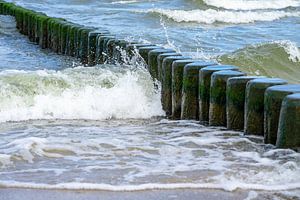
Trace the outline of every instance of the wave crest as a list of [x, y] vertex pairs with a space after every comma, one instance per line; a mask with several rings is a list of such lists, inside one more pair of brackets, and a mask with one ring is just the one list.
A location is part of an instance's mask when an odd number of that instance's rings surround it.
[[241, 24], [242, 23], [251, 23], [259, 21], [272, 21], [287, 17], [300, 17], [300, 12], [273, 11], [221, 11], [212, 9], [202, 10], [191, 10], [187, 11], [183, 10], [158, 9], [151, 9], [144, 12], [152, 13], [162, 15], [177, 22], [191, 22], [208, 24], [219, 23]]
[[205, 4], [219, 8], [222, 8], [234, 10], [249, 10], [268, 9], [282, 9], [290, 7], [298, 7], [300, 6], [300, 2], [297, 0], [266, 0], [262, 1], [258, 0], [221, 0], [223, 1], [217, 0], [203, 0]]
[[276, 41], [254, 45], [249, 46], [238, 50], [232, 53], [223, 55], [218, 58], [218, 61], [225, 64], [231, 64], [239, 66], [245, 71], [246, 71], [252, 75], [264, 75], [274, 77], [279, 77], [284, 78], [294, 83], [300, 83], [299, 79], [300, 75], [300, 50], [294, 42], [287, 40], [280, 41]]

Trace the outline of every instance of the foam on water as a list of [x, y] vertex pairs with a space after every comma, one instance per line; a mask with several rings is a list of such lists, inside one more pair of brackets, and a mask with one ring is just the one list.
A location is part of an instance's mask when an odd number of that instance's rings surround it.
[[155, 13], [164, 16], [173, 20], [177, 22], [189, 22], [209, 24], [218, 23], [228, 23], [232, 24], [251, 23], [261, 21], [272, 21], [287, 17], [300, 17], [300, 12], [273, 11], [240, 11], [218, 10], [211, 9], [203, 10], [181, 10], [159, 9], [150, 9], [146, 11], [139, 11], [142, 12]]
[[121, 119], [128, 118], [148, 118], [154, 116], [159, 116], [164, 114], [161, 108], [159, 91], [155, 91], [149, 74], [143, 69], [134, 70], [129, 68], [117, 66], [101, 66], [103, 67], [88, 68], [78, 67], [60, 71], [46, 70], [29, 71], [13, 70], [7, 70], [0, 72], [0, 122], [25, 120], [34, 119], [91, 119], [98, 120], [112, 118], [117, 118]]
[[130, 4], [140, 2], [136, 0], [129, 0], [127, 1], [115, 1], [110, 4]]
[[276, 191], [300, 189], [300, 155], [292, 150], [274, 149], [261, 144], [263, 138], [243, 138], [241, 133], [202, 126], [192, 121], [171, 121], [163, 120], [158, 122], [134, 121], [111, 121], [96, 122], [68, 121], [16, 123], [9, 130], [1, 131], [1, 137], [5, 139], [0, 141], [0, 154], [5, 161], [0, 163], [1, 168], [0, 175], [0, 187], [18, 187], [23, 188], [89, 190], [132, 191], [154, 189], [208, 188], [232, 191], [238, 189], [253, 190]]
[[63, 183], [58, 184], [54, 185], [48, 184], [38, 184], [30, 182], [23, 183], [12, 181], [0, 181], [0, 187], [26, 188], [37, 189], [41, 189], [72, 190], [98, 190], [109, 191], [122, 192], [124, 191], [129, 192], [146, 190], [165, 189], [163, 190], [172, 189], [221, 189], [227, 191], [233, 191], [239, 189], [252, 189], [270, 191], [290, 190], [295, 189], [299, 189], [299, 184], [290, 184], [276, 187], [272, 186], [271, 187], [267, 187], [263, 185], [249, 184], [250, 185], [244, 184], [232, 183], [216, 184], [211, 184], [207, 183], [199, 184], [188, 183], [170, 184], [152, 184], [130, 185], [120, 185], [120, 186], [105, 184], [98, 184], [77, 182]]
[[262, 1], [258, 0], [202, 0], [208, 5], [210, 5], [215, 7], [228, 9], [237, 10], [248, 10], [267, 9], [283, 9], [289, 7], [299, 7], [300, 5], [300, 1], [298, 0], [264, 0]]

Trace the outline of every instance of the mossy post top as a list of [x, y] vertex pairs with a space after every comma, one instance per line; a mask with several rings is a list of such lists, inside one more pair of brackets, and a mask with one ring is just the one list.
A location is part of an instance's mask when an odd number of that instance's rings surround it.
[[209, 66], [201, 69], [200, 71], [205, 72], [205, 71], [209, 72], [213, 72], [223, 70], [238, 70], [240, 69], [236, 66], [230, 65], [215, 65], [213, 66]]
[[196, 60], [188, 58], [188, 59], [177, 60], [172, 63], [175, 64], [184, 64], [184, 65], [195, 62], [199, 61], [201, 60]]
[[188, 69], [188, 67], [192, 68], [194, 67], [198, 68], [200, 65], [200, 67], [204, 66], [206, 67], [211, 66], [215, 66], [219, 65], [215, 62], [209, 61], [198, 60], [194, 60], [196, 61], [192, 63], [190, 63], [184, 66], [187, 67]]
[[286, 100], [287, 99], [298, 102], [299, 106], [300, 104], [300, 93], [296, 93], [294, 94], [293, 94], [286, 96]]
[[184, 56], [180, 55], [178, 56], [169, 56], [164, 58], [163, 61], [164, 62], [170, 60], [183, 59], [181, 60], [189, 59], [191, 58]]
[[139, 48], [141, 47], [152, 46], [156, 46], [154, 44], [150, 44], [136, 43], [132, 42], [134, 43], [129, 44], [127, 47]]
[[237, 82], [241, 81], [241, 82], [245, 81], [249, 81], [254, 79], [265, 78], [267, 77], [264, 76], [242, 76], [238, 77], [232, 77], [228, 79], [228, 81], [233, 82]]
[[171, 56], [182, 56], [182, 54], [176, 52], [173, 52], [169, 53], [163, 53], [159, 55], [158, 54], [158, 59], [160, 59]]
[[249, 81], [249, 84], [254, 84], [258, 85], [263, 84], [261, 85], [268, 84], [276, 84], [287, 83], [287, 81], [283, 79], [279, 78], [258, 78], [260, 79], [256, 79]]
[[269, 87], [266, 91], [267, 92], [283, 92], [300, 93], [300, 84], [289, 84], [285, 85], [278, 85]]
[[175, 53], [176, 53], [175, 50], [171, 49], [166, 49], [162, 47], [163, 48], [154, 49], [149, 52], [150, 55], [156, 55], [164, 53], [170, 53], [168, 52], [172, 53], [170, 52]]
[[162, 49], [163, 49], [163, 47], [155, 45], [151, 46], [142, 46], [140, 47], [136, 46], [136, 48], [140, 51], [147, 50]]
[[215, 72], [214, 72], [212, 76], [214, 77], [218, 76], [219, 77], [223, 77], [225, 78], [238, 75], [239, 76], [245, 75], [246, 73], [238, 71], [228, 70], [223, 70]]

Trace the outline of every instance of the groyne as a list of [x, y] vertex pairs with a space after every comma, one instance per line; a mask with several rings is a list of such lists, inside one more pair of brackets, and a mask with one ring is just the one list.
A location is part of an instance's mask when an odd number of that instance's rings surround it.
[[43, 13], [27, 9], [11, 3], [0, 1], [0, 14], [15, 16], [16, 26], [20, 33], [28, 36], [29, 40], [44, 49], [49, 49], [59, 54], [78, 58], [84, 65], [89, 66], [106, 63], [123, 63], [122, 56], [124, 52], [130, 57], [137, 52], [144, 61], [152, 77], [161, 82], [161, 98], [163, 108], [170, 119], [197, 120], [201, 123], [213, 126], [224, 126], [230, 129], [242, 131], [248, 135], [263, 135], [265, 143], [275, 145], [279, 148], [288, 148], [299, 149], [300, 145], [300, 85], [290, 84], [285, 80], [277, 78], [258, 77], [248, 76], [236, 66], [223, 65], [218, 63], [192, 59], [182, 55], [174, 50], [151, 44], [141, 44], [137, 42], [130, 42], [116, 36], [107, 30], [94, 27], [88, 27], [73, 23], [61, 18], [50, 17]]

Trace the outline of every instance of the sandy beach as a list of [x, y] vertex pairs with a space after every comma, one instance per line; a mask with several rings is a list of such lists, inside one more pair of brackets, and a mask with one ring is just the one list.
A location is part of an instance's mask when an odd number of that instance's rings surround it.
[[237, 200], [246, 199], [250, 192], [243, 191], [231, 192], [227, 192], [219, 190], [204, 190], [200, 189], [194, 190], [190, 189], [176, 190], [151, 190], [135, 192], [120, 192], [98, 191], [82, 191], [60, 190], [47, 190], [29, 189], [7, 188], [0, 188], [0, 200], [57, 200], [61, 199], [66, 200], [94, 200], [98, 199], [105, 200], [112, 200], [116, 199], [129, 200], [137, 200], [154, 199], [158, 200], [173, 199], [185, 199], [194, 200], [198, 199], [215, 200]]

